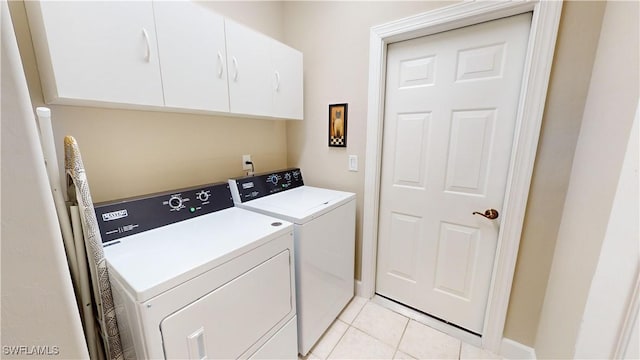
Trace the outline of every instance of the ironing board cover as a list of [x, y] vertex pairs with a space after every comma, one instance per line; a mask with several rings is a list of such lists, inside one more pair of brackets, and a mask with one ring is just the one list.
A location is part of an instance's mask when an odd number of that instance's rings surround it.
[[80, 152], [75, 138], [67, 135], [64, 140], [65, 154], [65, 166], [69, 201], [76, 202], [79, 208], [88, 259], [94, 291], [94, 303], [96, 304], [98, 321], [101, 327], [102, 337], [105, 343], [107, 359], [120, 360], [124, 359], [116, 317], [116, 313], [111, 289], [106, 261], [104, 255], [101, 238], [84, 167]]

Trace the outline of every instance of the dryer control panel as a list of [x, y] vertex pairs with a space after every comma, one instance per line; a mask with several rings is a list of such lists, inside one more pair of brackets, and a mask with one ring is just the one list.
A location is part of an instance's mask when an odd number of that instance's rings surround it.
[[234, 201], [241, 203], [279, 192], [289, 190], [298, 187], [303, 186], [304, 184], [301, 172], [299, 168], [288, 169], [230, 180], [231, 190], [234, 196]]
[[229, 208], [234, 206], [228, 183], [220, 183], [182, 189], [101, 203], [95, 204], [94, 206], [103, 244], [108, 245], [118, 239], [131, 235], [217, 211]]

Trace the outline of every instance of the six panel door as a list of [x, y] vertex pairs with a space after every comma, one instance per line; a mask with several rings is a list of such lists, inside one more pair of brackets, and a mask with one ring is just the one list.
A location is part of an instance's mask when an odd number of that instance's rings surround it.
[[382, 160], [376, 293], [477, 333], [481, 333], [493, 266], [500, 219], [492, 220], [472, 213], [476, 211], [484, 213], [485, 209], [501, 209], [506, 186], [531, 17], [529, 13], [392, 44], [388, 48], [385, 110]]

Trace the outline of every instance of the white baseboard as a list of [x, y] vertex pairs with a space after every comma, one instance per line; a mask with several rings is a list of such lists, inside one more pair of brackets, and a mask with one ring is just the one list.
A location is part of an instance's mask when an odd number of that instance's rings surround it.
[[355, 282], [355, 295], [357, 296], [364, 297], [363, 292], [362, 285], [362, 281], [358, 280], [354, 280]]
[[500, 349], [500, 354], [503, 358], [508, 359], [536, 359], [535, 349], [517, 342], [513, 340], [507, 338], [503, 338]]

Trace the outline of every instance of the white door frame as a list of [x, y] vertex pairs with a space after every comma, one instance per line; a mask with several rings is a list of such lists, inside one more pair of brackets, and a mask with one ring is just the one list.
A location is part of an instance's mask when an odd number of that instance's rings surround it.
[[363, 215], [362, 273], [359, 295], [371, 298], [375, 293], [381, 161], [384, 110], [387, 46], [393, 43], [532, 11], [533, 15], [518, 108], [513, 148], [504, 203], [502, 209], [503, 218], [499, 234], [491, 286], [483, 329], [482, 346], [497, 353], [501, 344], [526, 207], [538, 142], [562, 6], [561, 1], [499, 2], [488, 1], [459, 3], [371, 28], [370, 44], [366, 161]]

